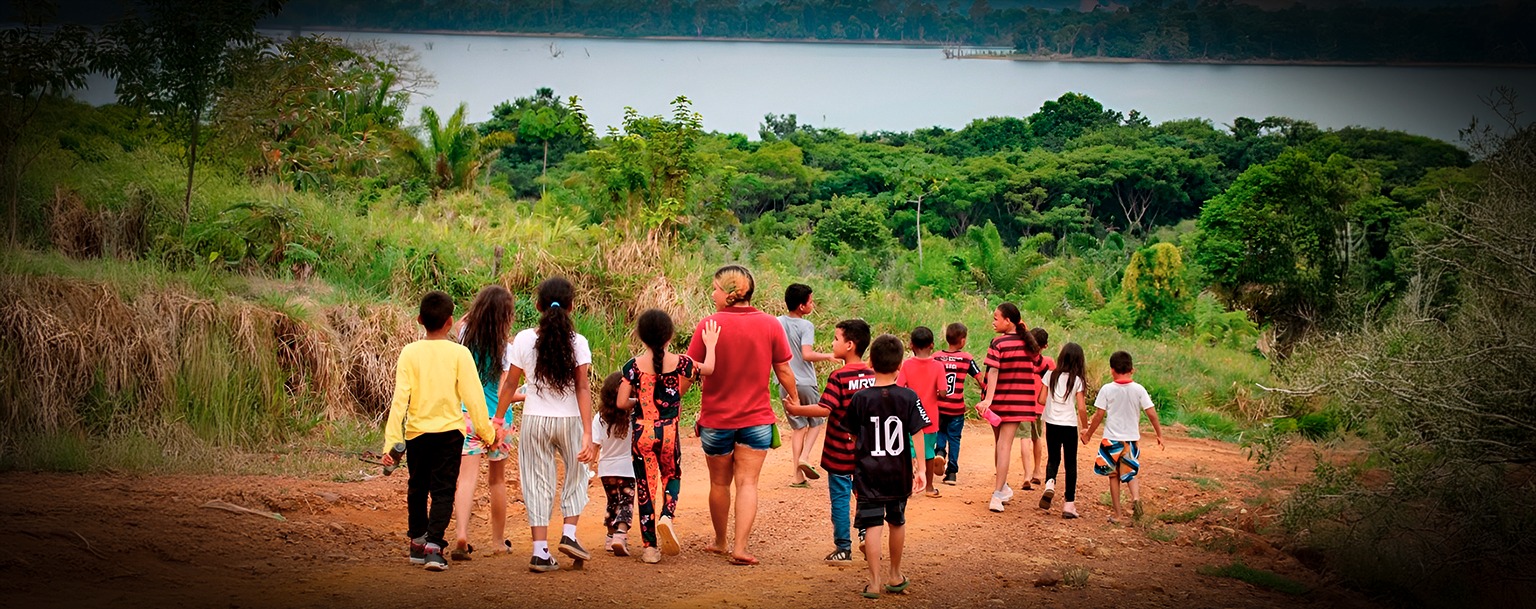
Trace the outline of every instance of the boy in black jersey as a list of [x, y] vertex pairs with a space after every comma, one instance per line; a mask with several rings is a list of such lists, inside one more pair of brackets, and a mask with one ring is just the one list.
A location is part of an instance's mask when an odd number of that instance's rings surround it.
[[[911, 582], [901, 573], [906, 501], [911, 494], [925, 488], [919, 458], [922, 452], [912, 450], [912, 434], [930, 426], [930, 421], [917, 396], [912, 390], [896, 385], [896, 377], [902, 361], [904, 346], [898, 337], [886, 334], [874, 340], [870, 348], [870, 361], [875, 373], [875, 386], [856, 392], [844, 413], [843, 426], [853, 436], [855, 465], [854, 490], [857, 497], [854, 526], [866, 530], [866, 557], [870, 570], [870, 580], [861, 593], [868, 598], [878, 598], [882, 585], [886, 592], [903, 593]], [[880, 574], [882, 524], [890, 524], [890, 570], [883, 582]]]

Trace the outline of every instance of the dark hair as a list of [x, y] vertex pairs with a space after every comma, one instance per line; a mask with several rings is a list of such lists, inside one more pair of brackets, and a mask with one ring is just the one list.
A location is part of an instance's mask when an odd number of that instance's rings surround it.
[[511, 292], [498, 285], [487, 285], [476, 295], [464, 317], [465, 324], [461, 341], [471, 352], [482, 385], [498, 381], [502, 368], [502, 360], [515, 316], [515, 307]]
[[844, 339], [853, 342], [856, 355], [862, 357], [869, 346], [871, 331], [869, 326], [863, 319], [848, 319], [836, 324], [835, 329], [842, 330]]
[[1086, 385], [1086, 369], [1084, 352], [1078, 344], [1069, 341], [1061, 348], [1056, 361], [1056, 368], [1052, 373], [1052, 381], [1049, 390], [1052, 395], [1060, 394], [1063, 399], [1068, 398], [1075, 378]]
[[924, 326], [918, 326], [911, 332], [910, 339], [914, 349], [927, 349], [932, 347], [934, 343], [934, 336], [932, 330]]
[[962, 323], [956, 322], [947, 325], [945, 331], [945, 337], [948, 345], [955, 345], [961, 340], [967, 338], [968, 334], [968, 328]]
[[[733, 306], [750, 301], [755, 290], [755, 280], [748, 269], [740, 265], [727, 265], [718, 269], [713, 276], [716, 281], [729, 281], [729, 286], [724, 285], [720, 286], [727, 291], [727, 306]], [[738, 293], [739, 286], [735, 284], [740, 280], [746, 280], [747, 286], [743, 292]]]
[[797, 283], [787, 286], [785, 293], [785, 304], [787, 309], [792, 312], [808, 302], [813, 292], [812, 288], [806, 285]]
[[599, 394], [598, 415], [609, 436], [616, 438], [628, 438], [630, 413], [619, 408], [617, 402], [618, 391], [623, 380], [621, 372], [614, 372], [606, 377], [603, 382]]
[[646, 345], [652, 352], [653, 358], [653, 374], [662, 375], [664, 368], [664, 359], [667, 345], [671, 342], [675, 330], [673, 321], [667, 313], [658, 309], [650, 309], [643, 312], [637, 320], [636, 332], [642, 343]]
[[1015, 326], [1013, 334], [1024, 341], [1027, 350], [1031, 355], [1040, 353], [1040, 348], [1034, 337], [1028, 332], [1028, 328], [1021, 320], [1021, 313], [1017, 306], [1010, 302], [1005, 302], [997, 307], [997, 311]]
[[1115, 351], [1110, 358], [1110, 366], [1113, 371], [1118, 374], [1129, 374], [1133, 369], [1133, 361], [1132, 357], [1128, 352], [1122, 351]]
[[541, 313], [535, 345], [535, 364], [534, 377], [547, 388], [557, 393], [571, 392], [575, 388], [577, 369], [574, 344], [575, 329], [570, 311], [575, 292], [570, 282], [563, 277], [555, 276], [542, 281], [536, 288], [536, 307]]
[[428, 332], [434, 332], [443, 328], [453, 314], [455, 305], [451, 296], [444, 292], [434, 290], [423, 296], [419, 306], [419, 321]]
[[1029, 329], [1029, 334], [1034, 338], [1038, 346], [1042, 349], [1046, 348], [1049, 343], [1049, 335], [1048, 331], [1039, 326]]
[[903, 360], [904, 350], [902, 343], [896, 336], [889, 334], [882, 334], [873, 341], [870, 348], [870, 363], [875, 372], [886, 374], [897, 372]]

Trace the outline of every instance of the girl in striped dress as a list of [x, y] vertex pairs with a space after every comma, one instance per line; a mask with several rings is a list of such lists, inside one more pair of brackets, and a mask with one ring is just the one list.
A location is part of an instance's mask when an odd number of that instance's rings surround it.
[[1038, 420], [1041, 410], [1036, 397], [1040, 376], [1044, 369], [1044, 362], [1038, 345], [1021, 318], [1019, 309], [1012, 303], [1003, 303], [994, 310], [993, 329], [1000, 334], [991, 342], [985, 360], [988, 370], [986, 380], [986, 396], [977, 405], [978, 411], [995, 413], [1001, 421], [994, 427], [996, 472], [994, 490], [988, 508], [994, 512], [1004, 512], [1004, 504], [1012, 499], [1013, 491], [1006, 485], [1015, 433], [1019, 426]]

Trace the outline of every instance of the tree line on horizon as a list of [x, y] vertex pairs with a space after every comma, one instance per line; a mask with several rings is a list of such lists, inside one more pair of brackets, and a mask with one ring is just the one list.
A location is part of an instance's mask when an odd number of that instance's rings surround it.
[[366, 3], [295, 0], [269, 23], [285, 27], [344, 27], [399, 30], [431, 29], [531, 33], [573, 33], [619, 37], [660, 36], [789, 39], [1006, 46], [1025, 56], [1162, 60], [1526, 64], [1536, 61], [1536, 49], [1529, 44], [1529, 32], [1536, 31], [1536, 4], [1521, 2], [1399, 7], [1352, 3], [1313, 7], [1298, 3], [1282, 10], [1265, 10], [1252, 4], [1227, 0], [1174, 1], [1154, 0], [1101, 3], [1089, 11], [972, 0], [780, 0], [621, 0], [594, 2], [575, 0], [384, 0]]

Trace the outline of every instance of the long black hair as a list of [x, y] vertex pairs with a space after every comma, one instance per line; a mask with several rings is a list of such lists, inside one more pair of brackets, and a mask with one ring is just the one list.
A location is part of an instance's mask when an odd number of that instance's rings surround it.
[[653, 374], [659, 375], [663, 374], [664, 359], [667, 345], [671, 342], [675, 332], [674, 323], [667, 313], [658, 309], [650, 309], [643, 312], [637, 320], [636, 332], [641, 341], [651, 350], [653, 357]]
[[1086, 385], [1085, 372], [1086, 368], [1084, 352], [1080, 346], [1073, 342], [1067, 342], [1061, 349], [1056, 360], [1056, 368], [1053, 374], [1049, 390], [1052, 395], [1059, 395], [1064, 401], [1070, 396], [1075, 379]]
[[1005, 302], [997, 307], [997, 311], [1006, 319], [1014, 325], [1014, 334], [1024, 341], [1027, 351], [1031, 354], [1037, 354], [1041, 351], [1038, 343], [1021, 320], [1021, 313], [1018, 307], [1010, 302]]
[[502, 368], [505, 347], [514, 319], [515, 309], [512, 294], [502, 286], [492, 284], [485, 287], [476, 295], [465, 316], [465, 324], [461, 342], [472, 354], [481, 384], [487, 384], [498, 381]]
[[623, 381], [622, 374], [615, 371], [605, 378], [599, 393], [598, 416], [609, 436], [615, 438], [627, 438], [629, 433], [630, 412], [620, 409], [617, 403], [618, 389]]
[[571, 314], [574, 289], [570, 282], [563, 277], [555, 276], [542, 281], [536, 288], [536, 309], [541, 312], [535, 346], [536, 358], [534, 376], [545, 387], [559, 393], [567, 393], [575, 390], [577, 367], [574, 344], [575, 329]]

